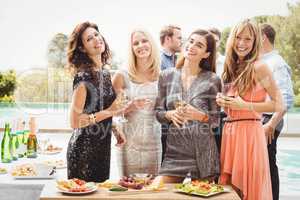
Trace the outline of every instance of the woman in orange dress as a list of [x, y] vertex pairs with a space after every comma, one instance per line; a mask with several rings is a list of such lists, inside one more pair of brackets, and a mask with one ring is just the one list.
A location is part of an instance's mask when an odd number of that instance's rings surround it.
[[[218, 94], [217, 99], [217, 103], [224, 108], [228, 116], [225, 122], [222, 139], [221, 152], [221, 173], [219, 181], [222, 184], [230, 184], [236, 189], [243, 200], [272, 200], [272, 192], [266, 139], [261, 121], [261, 112], [276, 112], [282, 110], [282, 98], [280, 92], [277, 87], [267, 66], [260, 61], [259, 57], [261, 41], [261, 35], [258, 25], [249, 20], [245, 20], [234, 27], [231, 32], [227, 43], [226, 52], [226, 58], [223, 75], [224, 86], [229, 86], [223, 94]], [[271, 100], [265, 101], [267, 95], [269, 95]]]

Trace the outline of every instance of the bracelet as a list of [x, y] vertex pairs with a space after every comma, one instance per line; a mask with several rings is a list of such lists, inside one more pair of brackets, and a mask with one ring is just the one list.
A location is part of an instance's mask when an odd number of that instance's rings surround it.
[[95, 117], [94, 113], [93, 113], [89, 115], [89, 119], [90, 123], [95, 124], [96, 122], [96, 115]]

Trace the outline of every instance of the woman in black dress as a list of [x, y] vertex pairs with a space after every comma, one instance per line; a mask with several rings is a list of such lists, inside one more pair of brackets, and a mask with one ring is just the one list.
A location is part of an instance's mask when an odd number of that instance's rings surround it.
[[[116, 94], [112, 87], [109, 71], [103, 68], [110, 58], [110, 50], [104, 38], [99, 32], [97, 25], [89, 22], [85, 22], [76, 26], [70, 37], [67, 55], [69, 67], [75, 73], [73, 84], [73, 94], [70, 112], [70, 122], [73, 129], [73, 134], [68, 144], [67, 157], [68, 178], [78, 178], [89, 181], [101, 182], [109, 178], [111, 146], [111, 134], [112, 116], [118, 113], [116, 101]], [[123, 135], [117, 137], [119, 144], [125, 141]]]

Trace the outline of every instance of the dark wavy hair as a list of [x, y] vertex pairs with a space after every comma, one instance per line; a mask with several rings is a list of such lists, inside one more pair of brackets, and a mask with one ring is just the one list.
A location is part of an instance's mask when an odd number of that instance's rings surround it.
[[[67, 52], [67, 58], [69, 70], [70, 68], [74, 74], [80, 71], [89, 72], [90, 72], [93, 78], [97, 79], [96, 74], [93, 69], [96, 65], [92, 59], [84, 52], [80, 50], [84, 47], [83, 46], [82, 37], [83, 33], [86, 29], [90, 27], [93, 28], [99, 32], [98, 26], [95, 24], [87, 21], [82, 23], [81, 23], [76, 26], [69, 38]], [[105, 45], [105, 49], [103, 53], [101, 55], [101, 61], [103, 65], [108, 64], [111, 58], [111, 52], [107, 43], [104, 37], [101, 35]]]
[[[216, 43], [214, 38], [211, 32], [208, 31], [203, 29], [197, 29], [191, 33], [188, 39], [194, 34], [196, 34], [202, 36], [206, 39], [207, 44], [207, 48], [206, 52], [208, 52], [211, 54], [207, 57], [209, 58], [202, 59], [199, 64], [199, 68], [210, 71], [215, 72], [216, 68]], [[176, 63], [176, 68], [180, 68], [183, 66], [184, 62], [185, 59], [183, 55], [178, 59], [177, 65]]]

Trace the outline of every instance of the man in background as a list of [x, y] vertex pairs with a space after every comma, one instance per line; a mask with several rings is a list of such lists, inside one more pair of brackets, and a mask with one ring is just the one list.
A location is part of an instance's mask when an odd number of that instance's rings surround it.
[[[177, 57], [176, 53], [180, 53], [182, 44], [182, 39], [181, 28], [177, 26], [171, 25], [167, 25], [162, 28], [160, 32], [160, 42], [162, 47], [161, 54], [161, 69], [162, 71], [169, 68], [174, 68], [176, 64], [176, 61]], [[162, 161], [163, 161], [166, 149], [166, 145], [167, 135], [169, 124], [162, 124], [162, 134], [161, 138], [162, 146]]]
[[[216, 42], [216, 47], [217, 51], [216, 58], [216, 73], [222, 80], [222, 74], [224, 70], [225, 56], [222, 55], [218, 50], [220, 45], [221, 33], [217, 28], [211, 28], [207, 30], [212, 33]], [[216, 143], [220, 154], [221, 144], [222, 135], [222, 131], [224, 124], [223, 119], [227, 116], [223, 109], [222, 109], [220, 113], [220, 116], [219, 127], [213, 130], [215, 134], [215, 137]]]
[[221, 79], [221, 76], [224, 70], [225, 56], [224, 56], [218, 51], [219, 49], [221, 37], [221, 32], [216, 28], [211, 28], [207, 30], [210, 31], [213, 35], [216, 42], [217, 55], [216, 56], [216, 73]]
[[283, 126], [283, 117], [289, 108], [292, 107], [294, 95], [293, 90], [291, 76], [291, 68], [278, 53], [278, 51], [274, 49], [274, 44], [276, 33], [274, 29], [271, 25], [267, 24], [263, 24], [261, 25], [263, 45], [262, 46], [262, 59], [267, 65], [272, 72], [275, 80], [282, 94], [285, 104], [285, 108], [283, 112], [267, 113], [263, 113], [263, 120], [264, 128], [268, 144], [268, 149], [270, 170], [271, 176], [273, 199], [275, 200], [279, 200], [279, 179], [278, 168], [276, 163], [277, 141], [279, 135], [282, 130]]
[[181, 28], [177, 26], [172, 25], [168, 25], [168, 26], [163, 27], [160, 32], [160, 42], [162, 47], [161, 54], [161, 70], [164, 70], [168, 68], [175, 67], [177, 57], [175, 53], [179, 53], [181, 51], [182, 41]]

